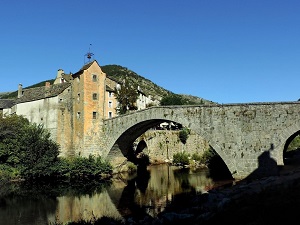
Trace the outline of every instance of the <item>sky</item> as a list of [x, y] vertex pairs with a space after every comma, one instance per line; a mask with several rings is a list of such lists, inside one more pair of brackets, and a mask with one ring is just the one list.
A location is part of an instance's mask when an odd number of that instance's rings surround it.
[[154, 83], [174, 93], [191, 95], [222, 104], [235, 103], [297, 101], [300, 97], [300, 0], [126, 0], [1, 0], [0, 7], [0, 92], [16, 91], [20, 82], [24, 88], [39, 82], [55, 78], [58, 69], [62, 69], [67, 73], [76, 73], [87, 61], [85, 54], [90, 51], [100, 66], [116, 64], [125, 67], [150, 80]]

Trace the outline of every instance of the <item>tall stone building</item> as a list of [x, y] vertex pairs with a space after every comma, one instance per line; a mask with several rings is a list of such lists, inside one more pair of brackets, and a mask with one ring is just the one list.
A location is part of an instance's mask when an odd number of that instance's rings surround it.
[[96, 60], [86, 63], [77, 73], [65, 74], [63, 70], [59, 68], [54, 84], [47, 83], [42, 87], [23, 89], [20, 83], [18, 90], [18, 98], [6, 108], [3, 108], [3, 115], [15, 114], [25, 116], [31, 123], [43, 124], [45, 128], [50, 131], [52, 139], [59, 143], [61, 150], [61, 156], [71, 156], [78, 155], [87, 156], [91, 154], [97, 154], [100, 137], [99, 135], [103, 119], [110, 118], [116, 116], [117, 101], [114, 95], [114, 90], [119, 84], [107, 76], [101, 69], [97, 61]]

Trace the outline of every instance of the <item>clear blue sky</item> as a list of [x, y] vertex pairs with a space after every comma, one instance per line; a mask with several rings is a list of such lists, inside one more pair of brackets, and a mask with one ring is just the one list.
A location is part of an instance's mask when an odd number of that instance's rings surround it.
[[6, 0], [0, 2], [0, 25], [1, 29], [0, 42], [1, 49], [0, 72], [0, 92], [15, 91], [20, 83], [25, 87], [46, 80], [55, 78], [58, 69], [64, 69], [66, 73], [78, 71], [84, 65], [84, 56], [90, 48], [100, 66], [114, 64], [123, 66], [152, 81], [158, 85], [177, 94], [189, 94], [220, 103], [274, 102], [279, 101], [297, 101], [300, 97], [300, 0], [294, 0], [127, 0]]

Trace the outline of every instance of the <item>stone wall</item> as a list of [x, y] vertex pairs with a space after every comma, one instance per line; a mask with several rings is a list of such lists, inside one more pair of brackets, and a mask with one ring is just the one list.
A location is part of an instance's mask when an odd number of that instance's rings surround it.
[[183, 152], [187, 153], [191, 155], [195, 153], [195, 154], [202, 155], [204, 151], [208, 149], [209, 145], [205, 139], [198, 135], [192, 130], [185, 144], [182, 143], [179, 138], [179, 130], [150, 130], [145, 132], [142, 136], [138, 138], [135, 144], [138, 144], [139, 141], [144, 140], [148, 146], [142, 151], [150, 157], [150, 162], [159, 162], [164, 161], [173, 160], [173, 155], [177, 153]]

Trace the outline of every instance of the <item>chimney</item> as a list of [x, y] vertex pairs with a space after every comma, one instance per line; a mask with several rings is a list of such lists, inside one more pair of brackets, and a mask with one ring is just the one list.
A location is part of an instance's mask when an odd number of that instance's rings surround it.
[[19, 84], [18, 87], [18, 98], [22, 97], [23, 96], [22, 85], [23, 84]]
[[54, 82], [54, 84], [61, 83], [62, 83], [62, 75], [64, 74], [64, 70], [62, 69], [58, 69], [56, 78]]

